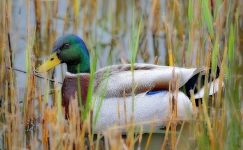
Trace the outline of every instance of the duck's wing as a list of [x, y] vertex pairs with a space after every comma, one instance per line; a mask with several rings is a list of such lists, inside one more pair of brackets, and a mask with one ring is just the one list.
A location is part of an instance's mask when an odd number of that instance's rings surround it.
[[178, 84], [178, 88], [182, 87], [187, 81], [195, 75], [201, 72], [205, 72], [205, 68], [189, 68], [191, 69], [175, 67], [167, 66], [161, 66], [149, 64], [133, 64], [135, 65], [127, 64], [124, 65], [115, 65], [111, 66], [101, 69], [96, 72], [95, 87], [95, 91], [100, 93], [104, 93], [105, 97], [120, 97], [129, 95], [133, 92], [136, 94], [152, 90], [168, 90], [170, 86], [170, 82], [175, 78]]

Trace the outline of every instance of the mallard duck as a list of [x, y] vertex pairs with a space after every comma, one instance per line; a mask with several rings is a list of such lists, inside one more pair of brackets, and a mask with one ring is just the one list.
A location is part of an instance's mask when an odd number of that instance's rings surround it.
[[[204, 93], [202, 88], [201, 90], [196, 88], [197, 83], [199, 83], [199, 77], [203, 80], [206, 68], [183, 68], [168, 66], [162, 66], [151, 64], [146, 64], [138, 63], [133, 65], [129, 64], [112, 65], [98, 70], [95, 74], [92, 103], [93, 103], [93, 114], [99, 114], [99, 116], [94, 127], [94, 131], [99, 131], [104, 130], [115, 125], [125, 126], [128, 120], [129, 120], [133, 117], [135, 125], [143, 124], [144, 127], [149, 126], [149, 123], [153, 122], [154, 127], [158, 129], [166, 124], [171, 115], [172, 96], [174, 96], [176, 100], [177, 120], [181, 121], [191, 119], [193, 112], [192, 102], [190, 100], [190, 90], [195, 91], [195, 99], [201, 99]], [[82, 104], [86, 104], [87, 91], [89, 86], [90, 74], [90, 59], [89, 52], [83, 40], [77, 36], [72, 34], [60, 37], [54, 44], [52, 54], [47, 61], [38, 68], [38, 72], [46, 72], [59, 64], [64, 63], [67, 65], [67, 72], [62, 87], [62, 104], [65, 110], [67, 114], [70, 101], [73, 100], [77, 91], [78, 80], [80, 81]], [[218, 79], [210, 83], [210, 87], [209, 96], [218, 91]], [[170, 87], [180, 90], [177, 92], [169, 92]], [[177, 82], [172, 82], [175, 78]]]

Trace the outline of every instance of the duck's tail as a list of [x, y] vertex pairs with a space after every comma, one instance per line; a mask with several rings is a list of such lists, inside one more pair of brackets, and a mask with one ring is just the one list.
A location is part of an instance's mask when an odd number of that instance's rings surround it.
[[185, 92], [185, 94], [189, 97], [191, 97], [191, 95], [190, 91], [193, 91], [194, 95], [195, 98], [197, 103], [200, 102], [204, 95], [205, 91], [205, 83], [208, 82], [209, 88], [208, 94], [210, 95], [214, 95], [218, 90], [220, 85], [219, 84], [219, 79], [220, 69], [221, 68], [217, 67], [216, 73], [213, 77], [212, 72], [212, 71], [210, 68], [208, 76], [206, 79], [206, 72], [200, 72], [196, 74], [191, 78], [188, 80], [186, 84], [182, 87], [181, 86], [181, 90]]

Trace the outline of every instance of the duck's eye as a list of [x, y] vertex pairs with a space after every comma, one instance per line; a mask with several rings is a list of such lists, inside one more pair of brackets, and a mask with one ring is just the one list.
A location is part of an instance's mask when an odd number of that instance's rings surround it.
[[70, 44], [66, 43], [64, 45], [63, 43], [62, 49], [68, 49], [70, 46]]

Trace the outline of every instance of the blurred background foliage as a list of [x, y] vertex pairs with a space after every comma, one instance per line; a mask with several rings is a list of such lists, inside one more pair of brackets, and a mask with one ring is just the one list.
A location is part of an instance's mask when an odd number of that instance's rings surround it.
[[[60, 85], [56, 84], [49, 86], [48, 82], [41, 83], [32, 72], [51, 51], [52, 45], [58, 36], [70, 33], [74, 33], [82, 37], [86, 43], [92, 56], [98, 56], [97, 69], [112, 64], [136, 62], [155, 63], [161, 65], [166, 65], [186, 67], [192, 67], [211, 66], [214, 73], [218, 65], [221, 69], [220, 79], [225, 81], [225, 90], [221, 91], [213, 100], [213, 111], [209, 108], [200, 114], [195, 121], [191, 123], [188, 137], [184, 137], [184, 142], [190, 144], [189, 148], [208, 149], [242, 149], [243, 141], [242, 120], [243, 116], [242, 111], [243, 106], [242, 97], [242, 75], [243, 65], [242, 61], [243, 51], [243, 0], [189, 0], [185, 1], [173, 0], [169, 1], [163, 0], [48, 0], [0, 0], [0, 59], [1, 65], [0, 72], [0, 148], [8, 149], [25, 148], [48, 148], [47, 135], [49, 135], [49, 148], [54, 149], [61, 145], [65, 148], [72, 148], [71, 142], [78, 143], [75, 139], [84, 135], [80, 130], [80, 134], [74, 134], [75, 130], [61, 130], [67, 126], [57, 124], [63, 121], [58, 117], [57, 100], [61, 100], [59, 94], [54, 94], [54, 102], [46, 106], [49, 90], [54, 89], [54, 93], [58, 93]], [[59, 81], [63, 81], [65, 66], [60, 66], [52, 76]], [[129, 149], [134, 145], [132, 138], [125, 139], [125, 146]], [[28, 130], [38, 119], [43, 120], [40, 125], [34, 126], [36, 130]], [[94, 141], [89, 139], [90, 145], [95, 147]], [[169, 143], [166, 138], [159, 143]], [[111, 149], [119, 147], [110, 145], [106, 143]], [[17, 69], [24, 70], [25, 74], [15, 70]], [[69, 141], [64, 141], [67, 133]], [[134, 35], [140, 35], [137, 41]], [[61, 138], [50, 136], [51, 133]], [[80, 146], [84, 146], [82, 139]], [[47, 94], [42, 97], [43, 92]], [[172, 149], [177, 147], [171, 145]], [[162, 146], [158, 144], [158, 149]], [[151, 142], [149, 138], [147, 143]]]

